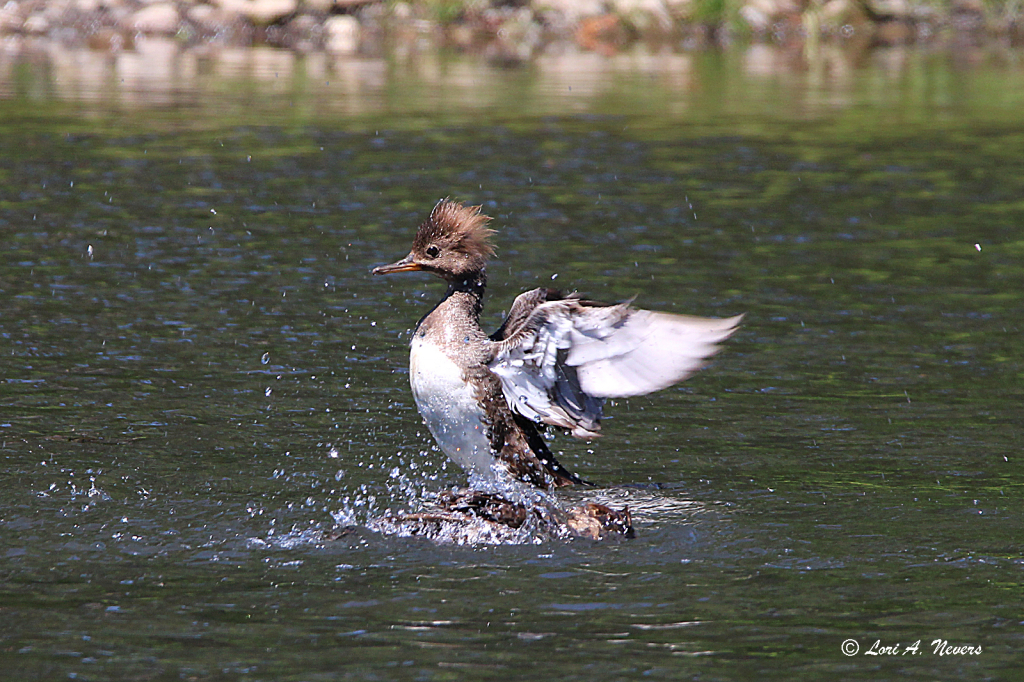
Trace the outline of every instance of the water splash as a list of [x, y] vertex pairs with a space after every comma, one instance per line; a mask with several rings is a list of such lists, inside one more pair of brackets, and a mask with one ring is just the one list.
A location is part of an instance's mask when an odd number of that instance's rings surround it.
[[[436, 543], [458, 545], [535, 544], [578, 537], [602, 537], [614, 528], [594, 516], [591, 501], [535, 489], [510, 478], [503, 473], [481, 480], [470, 477], [468, 489], [451, 485], [465, 480], [462, 470], [449, 471], [448, 460], [436, 458], [436, 452], [399, 450], [388, 454], [375, 453], [352, 457], [352, 441], [346, 453], [336, 444], [320, 443], [326, 461], [341, 464], [339, 468], [329, 467], [320, 472], [287, 473], [283, 468], [273, 470], [272, 477], [294, 483], [310, 478], [310, 488], [297, 500], [286, 504], [263, 537], [253, 539], [251, 546], [291, 547], [300, 544], [318, 544], [365, 530], [396, 537], [424, 537]], [[424, 466], [424, 461], [439, 464]], [[614, 514], [618, 510], [604, 509]]]

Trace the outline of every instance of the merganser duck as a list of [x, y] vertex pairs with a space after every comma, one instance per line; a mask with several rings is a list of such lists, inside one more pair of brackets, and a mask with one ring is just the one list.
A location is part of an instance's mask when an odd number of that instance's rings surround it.
[[604, 399], [646, 394], [678, 383], [699, 369], [717, 350], [717, 344], [734, 333], [743, 316], [713, 319], [633, 309], [629, 302], [607, 305], [541, 287], [518, 295], [502, 325], [490, 336], [480, 326], [488, 258], [493, 255], [489, 219], [480, 208], [442, 198], [417, 230], [409, 255], [394, 263], [373, 268], [373, 275], [425, 270], [447, 281], [445, 297], [418, 322], [411, 340], [410, 381], [418, 411], [443, 452], [468, 472], [472, 489], [487, 492], [506, 491], [509, 479], [540, 490], [585, 482], [556, 461], [541, 434], [544, 424], [564, 429], [574, 436], [589, 439], [599, 435]]

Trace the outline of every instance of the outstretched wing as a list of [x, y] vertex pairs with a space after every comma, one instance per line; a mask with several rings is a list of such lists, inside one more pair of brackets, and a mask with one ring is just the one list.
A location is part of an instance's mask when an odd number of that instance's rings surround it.
[[743, 316], [722, 319], [702, 318], [634, 309], [626, 303], [608, 306], [573, 298], [536, 301], [525, 318], [515, 307], [524, 296], [538, 297], [535, 290], [518, 297], [512, 311], [520, 316], [515, 325], [503, 325], [501, 338], [495, 338], [496, 354], [488, 366], [501, 380], [505, 397], [511, 408], [530, 419], [572, 430], [574, 436], [588, 438], [598, 435], [604, 398], [640, 395], [664, 388], [691, 376], [718, 349], [716, 344], [732, 335]]

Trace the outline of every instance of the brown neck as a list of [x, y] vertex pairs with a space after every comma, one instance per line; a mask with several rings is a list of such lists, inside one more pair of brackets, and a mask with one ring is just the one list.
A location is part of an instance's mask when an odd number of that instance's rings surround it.
[[483, 299], [486, 282], [486, 275], [484, 270], [474, 274], [460, 278], [448, 278], [448, 288], [444, 296], [419, 322], [416, 328], [417, 332], [424, 330], [423, 326], [428, 317], [439, 309], [450, 310], [453, 305], [457, 310], [464, 310], [465, 301], [469, 303], [470, 320], [465, 321], [476, 325], [483, 308]]
[[457, 292], [462, 292], [470, 294], [475, 298], [478, 307], [482, 307], [482, 301], [486, 285], [486, 270], [482, 269], [480, 271], [459, 277], [448, 278], [448, 289], [446, 293], [446, 298]]

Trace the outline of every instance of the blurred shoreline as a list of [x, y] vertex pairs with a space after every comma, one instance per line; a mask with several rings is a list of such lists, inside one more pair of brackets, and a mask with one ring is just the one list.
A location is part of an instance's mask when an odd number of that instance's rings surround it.
[[514, 68], [478, 57], [422, 45], [381, 56], [339, 55], [323, 50], [305, 52], [265, 46], [187, 45], [166, 36], [141, 36], [130, 49], [114, 53], [40, 39], [28, 39], [0, 51], [0, 102], [5, 118], [49, 113], [92, 114], [146, 111], [144, 122], [187, 120], [192, 126], [255, 118], [268, 123], [301, 123], [342, 117], [361, 127], [379, 125], [382, 116], [412, 121], [424, 116], [457, 124], [485, 112], [498, 120], [505, 111], [530, 110], [537, 116], [657, 112], [669, 118], [686, 117], [692, 127], [703, 117], [730, 116], [740, 125], [759, 116], [780, 116], [792, 120], [818, 119], [863, 106], [894, 112], [889, 121], [896, 126], [909, 115], [939, 121], [949, 112], [977, 109], [987, 116], [1017, 120], [1024, 107], [1024, 51], [995, 45], [970, 46], [906, 45], [868, 47], [849, 42], [799, 46], [752, 43], [721, 50], [684, 51], [641, 43], [608, 55], [569, 46], [536, 55], [527, 66]]
[[425, 45], [481, 55], [500, 64], [524, 63], [540, 55], [574, 49], [612, 56], [638, 43], [673, 50], [729, 45], [738, 41], [778, 45], [856, 42], [865, 46], [936, 44], [959, 46], [998, 43], [1008, 47], [1024, 44], [1024, 6], [1017, 0], [683, 0], [315, 0], [0, 0], [0, 44], [8, 55], [40, 40], [69, 49], [83, 48], [110, 53], [136, 50], [141, 39], [167, 37], [184, 46], [277, 47], [304, 53], [323, 51], [337, 55], [382, 56], [391, 51], [415, 51]]
[[[257, 27], [251, 20], [234, 18], [236, 29], [209, 34], [196, 33], [184, 19], [161, 32], [116, 28], [114, 5], [88, 5], [102, 0], [73, 0], [108, 18], [42, 34], [15, 32], [0, 37], [0, 99], [7, 116], [52, 110], [95, 114], [147, 110], [146, 118], [184, 116], [194, 123], [257, 116], [269, 122], [298, 122], [341, 117], [374, 127], [382, 117], [442, 116], [454, 122], [483, 113], [528, 109], [537, 115], [598, 114], [656, 111], [668, 117], [731, 116], [738, 120], [769, 112], [797, 120], [827, 116], [867, 102], [938, 120], [953, 108], [975, 107], [997, 117], [1016, 117], [1024, 107], [1024, 52], [1008, 35], [975, 30], [938, 30], [922, 40], [920, 27], [896, 41], [882, 40], [865, 18], [850, 31], [825, 34], [777, 31], [724, 39], [728, 32], [693, 28], [658, 34], [620, 33], [618, 38], [588, 43], [579, 33], [587, 18], [579, 18], [573, 30], [556, 35], [528, 30], [538, 15], [527, 6], [496, 8], [498, 14], [523, 18], [519, 33], [493, 22], [487, 30], [464, 22], [469, 15], [456, 13], [448, 24], [419, 18], [411, 5], [374, 3], [352, 6], [347, 14], [303, 14], [299, 9], [285, 21]], [[359, 24], [347, 45], [325, 40], [323, 25], [339, 21]], [[310, 33], [292, 30], [305, 16]], [[45, 10], [64, 0], [51, 0], [34, 5]], [[193, 2], [189, 11], [213, 6]], [[12, 12], [13, 0], [1, 8]]]

